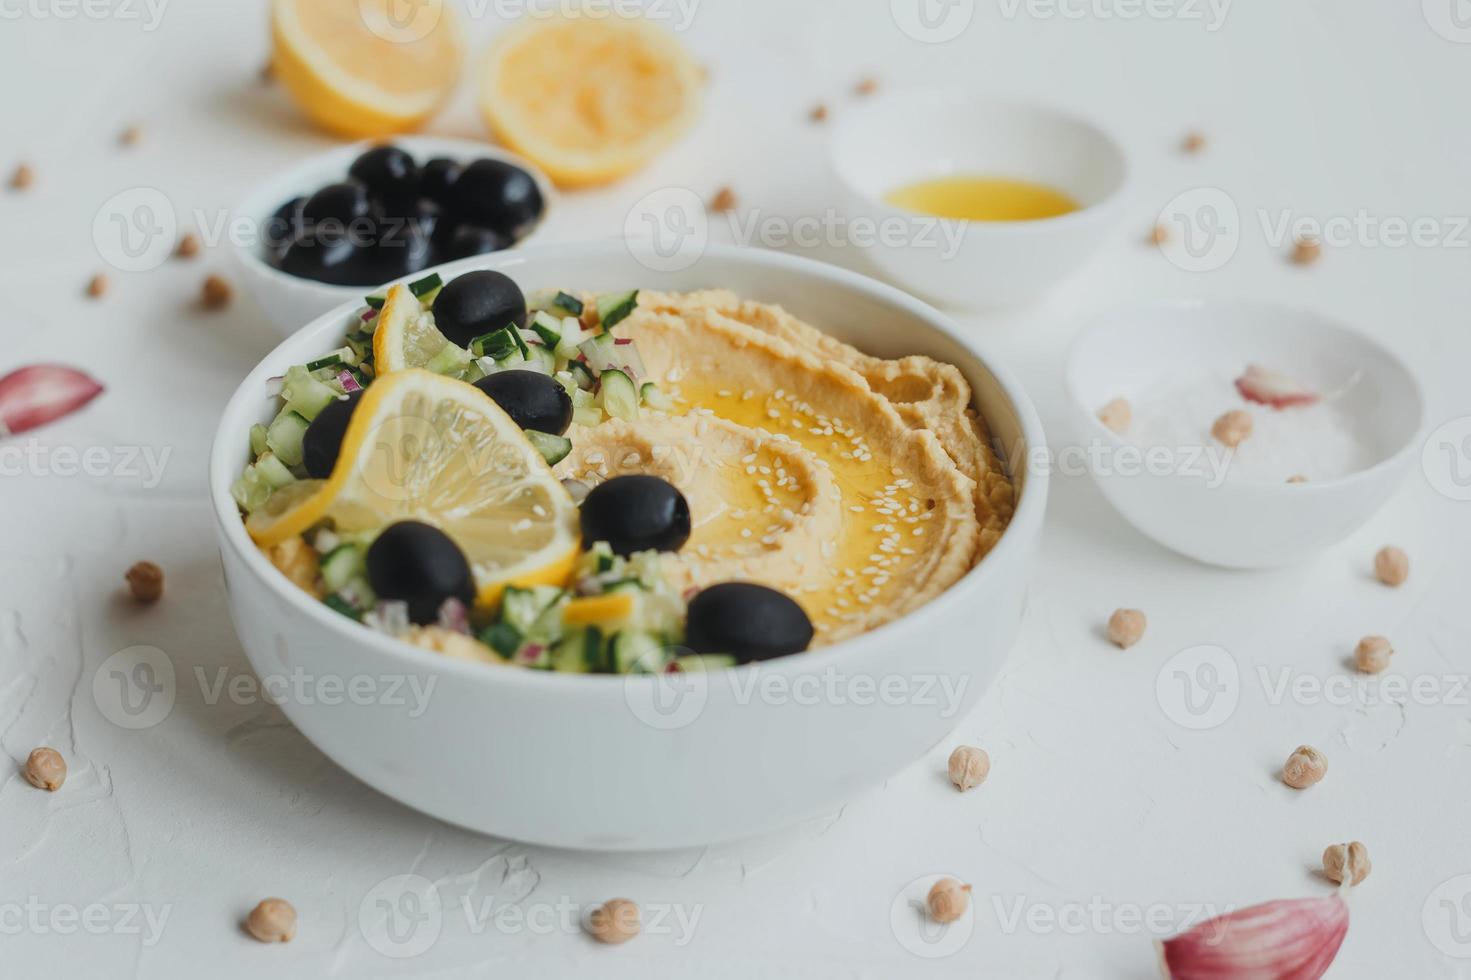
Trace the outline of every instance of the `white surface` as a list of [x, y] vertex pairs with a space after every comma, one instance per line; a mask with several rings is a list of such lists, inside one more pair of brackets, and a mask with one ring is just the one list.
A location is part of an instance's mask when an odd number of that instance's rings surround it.
[[[1129, 168], [1125, 151], [1094, 123], [1042, 103], [993, 99], [958, 89], [908, 90], [873, 96], [835, 118], [829, 149], [830, 165], [844, 193], [843, 210], [854, 219], [852, 238], [860, 243], [858, 219], [868, 220], [879, 232], [866, 256], [899, 284], [922, 295], [969, 309], [1012, 307], [1032, 301], [1075, 272], [1097, 249], [1122, 218]], [[1063, 192], [1080, 204], [1077, 211], [1047, 219], [1023, 222], [966, 222], [919, 214], [888, 204], [886, 195], [923, 180], [957, 174], [1018, 175]]]
[[[282, 336], [291, 334], [311, 320], [342, 303], [361, 300], [365, 289], [317, 282], [292, 276], [270, 266], [262, 256], [261, 235], [241, 236], [232, 250], [236, 273], [247, 290]], [[325, 185], [343, 180], [352, 161], [374, 141], [365, 141], [336, 148], [308, 158], [255, 187], [234, 207], [232, 218], [244, 227], [264, 228], [283, 203], [298, 196], [308, 196]], [[441, 155], [467, 164], [482, 158], [503, 159], [529, 172], [539, 185], [544, 203], [543, 218], [517, 242], [517, 248], [539, 241], [561, 198], [546, 176], [523, 158], [483, 141], [409, 136], [396, 141], [421, 164]]]
[[[46, 455], [0, 489], [0, 745], [17, 766], [35, 744], [54, 743], [73, 763], [64, 792], [43, 796], [12, 774], [0, 788], [0, 898], [59, 907], [136, 903], [170, 913], [158, 943], [125, 932], [0, 934], [6, 976], [536, 976], [1149, 977], [1151, 943], [1124, 914], [1095, 925], [1085, 907], [1096, 898], [1121, 913], [1166, 902], [1166, 914], [1326, 891], [1312, 871], [1326, 843], [1356, 838], [1369, 844], [1375, 872], [1352, 896], [1353, 921], [1332, 977], [1471, 975], [1448, 918], [1471, 884], [1465, 833], [1471, 718], [1463, 690], [1438, 702], [1353, 706], [1275, 693], [1281, 676], [1333, 680], [1361, 634], [1393, 637], [1396, 673], [1436, 680], [1468, 670], [1468, 484], [1443, 469], [1470, 416], [1467, 248], [1358, 244], [1330, 248], [1316, 268], [1292, 267], [1269, 238], [1282, 214], [1441, 220], [1471, 213], [1471, 142], [1463, 123], [1471, 51], [1436, 4], [1390, 4], [1362, 0], [1233, 5], [1219, 31], [1198, 20], [1032, 16], [1038, 6], [978, 3], [967, 32], [947, 45], [919, 44], [898, 32], [883, 5], [707, 2], [699, 7], [688, 41], [711, 66], [710, 105], [697, 135], [623, 186], [567, 198], [556, 235], [616, 234], [639, 197], [675, 184], [704, 197], [726, 182], [765, 217], [820, 215], [830, 199], [820, 130], [805, 120], [809, 100], [845, 107], [852, 80], [874, 71], [888, 84], [945, 81], [1067, 105], [1105, 123], [1131, 147], [1138, 182], [1127, 225], [1084, 272], [1038, 309], [963, 321], [1021, 373], [1052, 431], [1063, 431], [1062, 355], [1077, 326], [1101, 310], [1151, 297], [1253, 297], [1310, 306], [1361, 324], [1424, 372], [1434, 426], [1454, 422], [1431, 447], [1435, 482], [1415, 476], [1368, 527], [1309, 565], [1271, 573], [1222, 573], [1171, 555], [1123, 524], [1086, 478], [1056, 478], [1024, 633], [996, 686], [949, 740], [903, 773], [824, 818], [757, 841], [655, 856], [592, 856], [510, 845], [449, 828], [383, 798], [326, 761], [268, 705], [206, 700], [193, 676], [251, 678], [226, 614], [204, 483], [208, 439], [233, 385], [276, 341], [260, 312], [243, 299], [224, 315], [194, 310], [200, 279], [228, 265], [221, 248], [141, 274], [117, 273], [103, 302], [84, 299], [85, 281], [103, 265], [89, 238], [94, 217], [108, 197], [135, 186], [160, 186], [178, 209], [219, 217], [250, 185], [328, 143], [255, 82], [266, 31], [254, 4], [171, 4], [157, 32], [130, 21], [29, 20], [0, 30], [5, 155], [33, 160], [38, 183], [27, 197], [0, 191], [0, 277], [11, 296], [0, 349], [6, 364], [58, 358], [92, 369], [112, 387], [88, 412], [39, 433], [38, 447], [132, 446], [169, 454], [161, 483], [146, 489], [117, 452], [113, 478], [65, 477]], [[701, 911], [689, 943], [668, 932], [607, 950], [574, 930], [467, 925], [458, 896], [542, 909], [622, 895]], [[187, 681], [169, 719], [147, 731], [122, 731], [97, 711], [90, 677], [111, 653], [136, 643], [165, 649]], [[1242, 216], [1236, 252], [1211, 273], [1187, 273], [1139, 242], [1170, 199], [1200, 186], [1224, 190]], [[943, 870], [975, 883], [979, 900], [970, 939], [948, 959], [920, 961], [890, 931], [892, 903], [913, 879]], [[439, 882], [448, 911], [434, 946], [416, 958], [386, 959], [364, 941], [358, 912], [383, 880], [411, 872]], [[1235, 713], [1216, 729], [1189, 731], [1162, 712], [1155, 681], [1176, 653], [1209, 642], [1230, 650], [1243, 685]], [[266, 894], [290, 897], [303, 916], [295, 943], [263, 948], [239, 932], [242, 914]], [[125, 566], [143, 556], [164, 564], [171, 591], [158, 608], [137, 611], [117, 597]], [[945, 755], [960, 739], [988, 747], [995, 765], [985, 786], [958, 797], [942, 777]], [[1328, 779], [1301, 795], [1276, 782], [1274, 770], [1303, 741], [1328, 753]], [[1147, 638], [1124, 654], [1100, 640], [1101, 623], [1120, 604], [1148, 610]], [[1373, 551], [1390, 540], [1413, 556], [1411, 581], [1392, 592], [1368, 577]], [[442, 135], [478, 135], [474, 109], [462, 98], [432, 129]], [[1177, 153], [1182, 133], [1198, 126], [1211, 142], [1198, 158]], [[145, 126], [141, 145], [121, 150], [114, 134], [133, 121]], [[814, 251], [862, 267], [852, 248]]]
[[[1426, 400], [1412, 372], [1394, 352], [1330, 316], [1264, 303], [1218, 302], [1138, 304], [1109, 312], [1082, 328], [1067, 357], [1066, 384], [1072, 409], [1070, 432], [1087, 456], [1078, 461], [1059, 454], [1056, 465], [1064, 472], [1092, 472], [1104, 494], [1131, 524], [1158, 542], [1192, 558], [1230, 568], [1270, 568], [1303, 561], [1344, 540], [1378, 512], [1421, 458]], [[1253, 361], [1282, 371], [1324, 396], [1319, 404], [1278, 411], [1246, 401], [1232, 383]], [[1253, 420], [1253, 432], [1232, 451], [1212, 435], [1213, 423], [1228, 410], [1244, 410]], [[1098, 409], [1117, 396], [1135, 405], [1133, 424], [1122, 435], [1109, 431], [1097, 417]], [[1318, 459], [1349, 440], [1361, 444], [1331, 470]], [[1290, 485], [1285, 481], [1296, 472], [1309, 476], [1309, 483]]]
[[[622, 851], [664, 849], [740, 839], [828, 811], [898, 771], [947, 735], [996, 677], [1017, 634], [1046, 506], [1047, 475], [1018, 470], [1018, 506], [1005, 536], [981, 565], [941, 596], [890, 626], [810, 654], [710, 675], [587, 677], [487, 668], [484, 664], [435, 658], [350, 623], [285, 580], [250, 541], [229, 490], [248, 455], [248, 428], [274, 416], [267, 381], [337, 345], [359, 313], [350, 303], [306, 326], [253, 369], [224, 409], [210, 462], [211, 486], [232, 611], [246, 653], [258, 676], [367, 677], [375, 688], [408, 677], [427, 693], [420, 703], [368, 696], [337, 705], [315, 697], [288, 697], [281, 707], [296, 726], [343, 768], [396, 799], [462, 827], [555, 846]], [[923, 354], [954, 364], [967, 376], [1003, 445], [1044, 446], [1037, 416], [1018, 385], [961, 345], [940, 313], [897, 291], [838, 267], [770, 250], [713, 247], [687, 271], [654, 272], [640, 264], [621, 241], [540, 246], [457, 262], [441, 268], [445, 281], [475, 269], [500, 269], [529, 294], [561, 288], [616, 294], [633, 282], [660, 292], [687, 292], [718, 283], [742, 296], [761, 293], [809, 322], [831, 323], [837, 338], [878, 355]], [[992, 611], [985, 622], [971, 622], [975, 607]], [[888, 684], [898, 693], [879, 699], [874, 695]], [[515, 751], [498, 751], [512, 737]]]

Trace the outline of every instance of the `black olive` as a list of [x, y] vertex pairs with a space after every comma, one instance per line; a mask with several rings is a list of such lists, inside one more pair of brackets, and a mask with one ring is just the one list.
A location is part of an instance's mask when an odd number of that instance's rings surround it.
[[410, 154], [398, 147], [391, 145], [382, 145], [366, 151], [355, 160], [349, 170], [349, 177], [365, 186], [371, 195], [383, 199], [402, 199], [416, 196], [420, 175], [418, 166]]
[[563, 434], [571, 424], [573, 413], [573, 404], [565, 388], [551, 376], [528, 370], [509, 370], [495, 373], [475, 382], [475, 386], [494, 400], [519, 427], [557, 435]]
[[512, 279], [495, 271], [483, 270], [464, 274], [452, 280], [442, 288], [433, 305], [436, 326], [446, 338], [462, 347], [467, 347], [472, 340], [486, 333], [511, 325], [525, 327], [528, 317], [524, 294]]
[[456, 161], [442, 156], [428, 161], [420, 171], [418, 194], [441, 205], [451, 205], [451, 192], [462, 171], [462, 166]]
[[332, 222], [339, 226], [345, 226], [369, 214], [370, 204], [366, 188], [357, 182], [341, 182], [327, 185], [306, 199], [302, 209], [302, 218], [307, 231], [314, 233], [323, 223]]
[[782, 592], [753, 583], [731, 582], [711, 586], [698, 593], [688, 606], [685, 645], [697, 653], [728, 654], [742, 663], [769, 659], [805, 651], [811, 643], [815, 632], [808, 616], [794, 600]]
[[297, 277], [333, 284], [349, 285], [361, 263], [360, 250], [349, 241], [339, 238], [322, 242], [309, 235], [303, 234], [288, 246], [281, 258], [279, 265], [282, 271]]
[[488, 228], [471, 225], [461, 225], [454, 229], [453, 235], [441, 246], [446, 260], [451, 260], [491, 253], [510, 247], [513, 243], [511, 239], [501, 233]]
[[513, 239], [519, 238], [539, 220], [544, 210], [544, 201], [536, 181], [525, 171], [504, 161], [486, 158], [478, 160], [465, 167], [456, 183], [454, 196], [459, 217], [464, 222], [491, 228]]
[[424, 626], [437, 622], [440, 609], [448, 598], [456, 598], [468, 606], [472, 603], [475, 592], [472, 572], [464, 553], [445, 533], [430, 525], [414, 521], [403, 521], [391, 525], [378, 536], [368, 550], [366, 557], [369, 583], [379, 599], [400, 600], [407, 603], [409, 620]]
[[329, 477], [339, 456], [343, 439], [353, 412], [362, 395], [360, 390], [349, 393], [347, 399], [334, 401], [325, 407], [309, 425], [303, 437], [303, 464], [309, 476], [315, 479], [325, 479]]
[[678, 551], [689, 538], [691, 531], [691, 517], [688, 503], [680, 491], [663, 479], [648, 475], [626, 475], [612, 478], [593, 488], [581, 505], [580, 518], [583, 544], [586, 548], [599, 541], [607, 542], [615, 553], [624, 557], [645, 550]]
[[278, 261], [284, 254], [288, 246], [301, 234], [303, 223], [303, 208], [307, 200], [304, 196], [292, 199], [281, 206], [267, 221], [262, 233], [261, 237], [268, 254], [272, 256]]
[[389, 218], [380, 220], [374, 230], [374, 241], [364, 249], [362, 266], [364, 278], [352, 285], [375, 285], [415, 273], [428, 267], [432, 257], [429, 239], [418, 223], [409, 219]]

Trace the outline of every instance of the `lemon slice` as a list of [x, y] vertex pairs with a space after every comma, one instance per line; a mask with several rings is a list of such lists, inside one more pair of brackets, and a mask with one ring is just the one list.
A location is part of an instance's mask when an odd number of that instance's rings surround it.
[[356, 138], [385, 135], [416, 128], [437, 110], [456, 85], [464, 55], [459, 23], [445, 0], [276, 0], [272, 4], [273, 65], [290, 95], [314, 122], [334, 133]]
[[381, 377], [367, 388], [349, 423], [338, 461], [329, 479], [312, 490], [296, 490], [278, 505], [274, 496], [246, 528], [258, 544], [268, 548], [329, 516], [343, 534], [377, 530], [402, 519], [420, 520], [441, 528], [461, 547], [475, 572], [478, 605], [494, 606], [507, 585], [563, 584], [570, 573], [579, 552], [579, 516], [576, 504], [518, 427], [490, 398], [470, 384], [411, 367]]
[[607, 183], [640, 168], [688, 129], [699, 113], [701, 83], [699, 69], [671, 32], [643, 20], [628, 17], [528, 18], [500, 40], [488, 54], [481, 71], [480, 102], [485, 121], [500, 141], [540, 165], [554, 181], [566, 187]]
[[387, 293], [384, 304], [377, 318], [373, 341], [374, 367], [378, 374], [425, 366], [450, 343], [437, 328], [417, 297], [404, 285], [395, 285]]

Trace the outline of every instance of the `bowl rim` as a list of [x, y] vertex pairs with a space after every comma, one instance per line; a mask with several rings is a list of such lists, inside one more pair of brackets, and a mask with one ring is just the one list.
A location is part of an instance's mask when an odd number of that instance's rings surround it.
[[[267, 590], [348, 643], [367, 646], [410, 669], [443, 671], [455, 677], [550, 690], [556, 685], [569, 694], [598, 691], [615, 692], [627, 683], [654, 683], [655, 676], [570, 674], [498, 666], [431, 655], [401, 640], [370, 630], [330, 609], [288, 581], [250, 541], [229, 488], [239, 470], [240, 460], [231, 456], [231, 443], [239, 443], [243, 420], [287, 350], [305, 336], [342, 324], [361, 303], [349, 301], [318, 317], [280, 342], [249, 371], [224, 406], [210, 450], [208, 482], [214, 518], [222, 541]], [[1027, 466], [1022, 491], [1008, 527], [990, 553], [959, 580], [923, 606], [873, 630], [804, 654], [737, 666], [729, 670], [748, 672], [754, 669], [788, 675], [820, 671], [861, 657], [939, 617], [943, 608], [963, 602], [1001, 574], [1026, 574], [1045, 510], [1049, 479], [1045, 470]], [[803, 273], [846, 289], [880, 298], [906, 310], [971, 355], [991, 377], [1011, 408], [1027, 450], [1046, 445], [1040, 416], [1016, 377], [963, 334], [941, 311], [895, 288], [838, 266], [771, 250], [711, 244], [705, 255], [762, 267]], [[439, 273], [447, 279], [461, 272], [554, 255], [570, 263], [627, 247], [620, 239], [601, 241], [551, 244], [463, 259], [416, 274]], [[1017, 459], [1006, 460], [1014, 481]]]
[[[1056, 104], [1020, 97], [977, 94], [949, 88], [919, 87], [884, 93], [840, 114], [827, 137], [827, 155], [830, 169], [850, 194], [883, 212], [885, 217], [926, 218], [953, 222], [965, 228], [967, 234], [1028, 235], [1064, 230], [1115, 213], [1122, 206], [1133, 181], [1133, 165], [1122, 141], [1108, 128], [1076, 111]], [[840, 144], [851, 131], [866, 127], [864, 123], [876, 114], [895, 111], [899, 105], [936, 102], [1026, 112], [1048, 117], [1092, 134], [1107, 144], [1118, 160], [1120, 173], [1114, 186], [1099, 200], [1065, 214], [1045, 218], [1001, 221], [980, 221], [936, 216], [896, 207], [871, 193], [852, 179], [848, 171], [848, 155], [841, 152]]]
[[[421, 164], [423, 156], [449, 156], [458, 159], [493, 158], [515, 165], [530, 174], [537, 184], [543, 199], [543, 213], [531, 230], [504, 251], [520, 248], [538, 236], [560, 204], [559, 194], [552, 180], [531, 161], [494, 143], [475, 139], [417, 134], [407, 134], [394, 137], [365, 139], [309, 154], [251, 188], [230, 210], [229, 227], [238, 221], [248, 222], [256, 232], [250, 246], [231, 239], [230, 244], [238, 260], [274, 285], [312, 288], [345, 296], [358, 294], [371, 287], [337, 285], [290, 275], [266, 262], [260, 255], [260, 229], [271, 214], [287, 200], [291, 191], [285, 189], [300, 183], [311, 173], [332, 168], [341, 170], [342, 180], [347, 177], [347, 168], [358, 155], [376, 146], [395, 145], [409, 151]], [[420, 278], [439, 266], [434, 266], [414, 275]]]
[[1210, 299], [1197, 297], [1165, 299], [1116, 306], [1089, 318], [1072, 339], [1064, 361], [1063, 382], [1067, 397], [1077, 413], [1086, 417], [1094, 435], [1100, 435], [1119, 447], [1127, 443], [1121, 435], [1105, 427], [1081, 396], [1080, 386], [1082, 350], [1093, 334], [1128, 317], [1143, 314], [1175, 313], [1184, 321], [1209, 310], [1229, 310], [1247, 318], [1254, 314], [1270, 313], [1306, 320], [1352, 336], [1408, 378], [1415, 405], [1415, 423], [1404, 443], [1372, 465], [1346, 474], [1298, 484], [1252, 483], [1224, 483], [1214, 491], [1257, 494], [1266, 493], [1303, 495], [1316, 494], [1379, 478], [1381, 474], [1401, 469], [1422, 445], [1428, 428], [1428, 401], [1423, 382], [1407, 360], [1358, 326], [1327, 312], [1305, 306], [1254, 299]]

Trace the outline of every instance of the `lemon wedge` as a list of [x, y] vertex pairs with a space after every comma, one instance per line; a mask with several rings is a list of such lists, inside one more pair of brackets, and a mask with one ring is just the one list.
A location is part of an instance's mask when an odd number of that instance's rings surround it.
[[354, 138], [381, 136], [417, 128], [439, 108], [457, 84], [464, 53], [457, 18], [445, 0], [273, 0], [271, 11], [274, 70], [294, 100], [313, 121], [330, 132]]
[[488, 126], [500, 141], [541, 166], [555, 182], [566, 187], [607, 183], [640, 168], [684, 133], [698, 117], [702, 82], [698, 67], [671, 32], [641, 19], [628, 17], [527, 18], [492, 46], [480, 71], [480, 105]]
[[402, 284], [391, 287], [376, 321], [373, 339], [374, 367], [377, 374], [425, 366], [450, 343], [436, 327], [419, 299]]
[[303, 481], [280, 490], [246, 524], [255, 543], [266, 548], [301, 533], [324, 518], [331, 518], [341, 533], [374, 531], [400, 520], [416, 519], [439, 527], [461, 547], [475, 572], [478, 606], [494, 607], [506, 586], [562, 585], [570, 574], [580, 549], [578, 507], [521, 430], [491, 399], [471, 384], [410, 367], [380, 377], [366, 389], [347, 429], [337, 463], [327, 481]]

